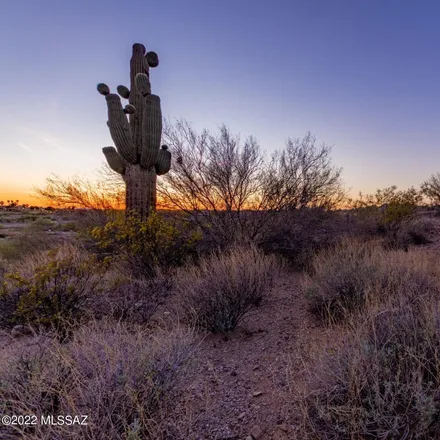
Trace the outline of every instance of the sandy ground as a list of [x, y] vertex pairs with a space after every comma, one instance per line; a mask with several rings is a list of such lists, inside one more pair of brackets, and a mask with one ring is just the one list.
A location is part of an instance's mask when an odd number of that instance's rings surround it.
[[[184, 385], [170, 415], [170, 420], [179, 420], [185, 413], [186, 427], [177, 423], [181, 438], [204, 440], [241, 440], [252, 434], [255, 438], [263, 440], [273, 439], [278, 440], [295, 438], [295, 431], [298, 424], [298, 416], [293, 406], [294, 392], [293, 387], [297, 385], [301, 368], [298, 355], [299, 334], [306, 325], [312, 333], [317, 331], [307, 312], [307, 306], [300, 288], [302, 274], [292, 273], [284, 276], [275, 288], [268, 304], [262, 306], [244, 320], [242, 324], [230, 336], [210, 335], [200, 341], [200, 348], [191, 370], [191, 375]], [[313, 341], [313, 334], [309, 334], [308, 339]]]

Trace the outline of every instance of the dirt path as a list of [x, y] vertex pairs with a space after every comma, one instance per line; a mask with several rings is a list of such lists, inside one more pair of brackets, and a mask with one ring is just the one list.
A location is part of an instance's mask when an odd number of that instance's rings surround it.
[[[301, 326], [308, 320], [306, 301], [299, 288], [302, 275], [295, 273], [285, 275], [275, 288], [270, 303], [263, 306], [245, 320], [241, 326], [228, 338], [217, 335], [211, 335], [202, 340], [200, 351], [191, 369], [191, 376], [185, 385], [170, 417], [179, 425], [179, 438], [203, 440], [238, 440], [245, 439], [252, 433], [254, 437], [263, 440], [293, 439], [298, 415], [293, 412], [292, 380], [299, 367], [296, 347]], [[186, 422], [184, 427], [178, 420]]]

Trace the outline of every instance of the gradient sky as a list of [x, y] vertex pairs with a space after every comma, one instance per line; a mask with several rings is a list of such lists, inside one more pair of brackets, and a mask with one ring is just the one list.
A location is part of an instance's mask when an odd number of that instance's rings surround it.
[[299, 137], [311, 130], [318, 142], [333, 145], [333, 164], [343, 167], [344, 180], [353, 193], [368, 192], [394, 184], [403, 189], [420, 183], [440, 169], [440, 2], [419, 0], [156, 0], [0, 0], [0, 64], [1, 68], [0, 143], [0, 199], [17, 198], [23, 201], [34, 185], [41, 185], [51, 172], [67, 177], [77, 174], [90, 176], [103, 162], [102, 147], [113, 144], [108, 132], [105, 99], [95, 91], [97, 82], [106, 82], [114, 91], [119, 83], [128, 85], [128, 67], [132, 43], [139, 42], [159, 54], [160, 66], [150, 72], [153, 92], [161, 96], [163, 115], [169, 118], [187, 118], [197, 128], [216, 129], [222, 122], [244, 137], [252, 133], [267, 153], [282, 148], [287, 137]]

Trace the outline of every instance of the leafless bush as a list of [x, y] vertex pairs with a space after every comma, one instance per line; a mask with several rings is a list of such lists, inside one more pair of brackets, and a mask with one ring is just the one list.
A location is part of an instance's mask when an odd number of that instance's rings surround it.
[[49, 204], [54, 205], [61, 208], [70, 207], [99, 210], [110, 210], [119, 209], [123, 206], [124, 198], [124, 193], [122, 183], [109, 168], [104, 167], [99, 174], [99, 178], [95, 181], [89, 180], [76, 176], [69, 179], [63, 179], [54, 174], [50, 177], [46, 178], [46, 185], [42, 188], [35, 188], [34, 191], [38, 197]]
[[179, 121], [173, 126], [169, 123], [165, 126], [164, 135], [173, 152], [174, 163], [170, 171], [158, 185], [158, 189], [162, 206], [187, 212], [202, 229], [206, 235], [210, 235], [218, 243], [230, 243], [243, 238], [259, 241], [272, 228], [275, 214], [280, 211], [294, 209], [307, 206], [321, 206], [329, 207], [339, 200], [342, 194], [341, 170], [332, 167], [329, 157], [330, 148], [326, 146], [316, 149], [313, 135], [307, 134], [303, 139], [289, 140], [284, 150], [273, 155], [271, 161], [266, 161], [256, 140], [250, 136], [242, 145], [238, 136], [233, 136], [226, 127], [222, 126], [218, 135], [213, 135], [205, 131], [198, 135], [186, 121]]
[[234, 329], [245, 315], [260, 305], [267, 297], [278, 274], [279, 264], [275, 257], [264, 255], [254, 247], [236, 246], [224, 252], [212, 255], [202, 260], [199, 266], [188, 267], [182, 270], [177, 278], [177, 288], [183, 296], [184, 308], [188, 316], [195, 319], [195, 324], [212, 332], [226, 332]]
[[61, 415], [88, 415], [88, 426], [54, 425], [16, 426], [13, 430], [0, 426], [0, 435], [3, 440], [25, 438], [31, 440], [49, 439], [78, 440], [86, 438], [92, 440], [112, 439], [163, 438], [161, 421], [165, 417], [168, 400], [173, 394], [175, 387], [185, 371], [194, 349], [192, 332], [177, 327], [171, 332], [158, 329], [154, 332], [128, 327], [120, 323], [100, 321], [92, 323], [76, 331], [72, 340], [66, 345], [60, 345], [55, 342], [46, 347], [36, 346], [21, 353], [7, 352], [0, 362], [0, 406], [2, 413], [22, 415], [31, 414], [57, 417]]
[[34, 189], [37, 196], [44, 202], [59, 208], [64, 208], [73, 207], [82, 211], [81, 215], [77, 215], [78, 226], [83, 229], [93, 226], [102, 225], [115, 217], [120, 210], [124, 208], [124, 201], [125, 195], [123, 183], [109, 167], [104, 166], [98, 173], [98, 178], [93, 181], [77, 176], [72, 177], [68, 179], [63, 179], [56, 175], [46, 178], [46, 183], [44, 187]]
[[341, 180], [342, 169], [334, 167], [331, 162], [331, 147], [325, 144], [317, 149], [316, 138], [309, 132], [302, 138], [288, 139], [285, 149], [274, 154], [265, 175], [264, 196], [268, 209], [275, 210], [287, 210], [306, 208], [321, 208], [330, 209], [336, 207], [344, 200], [346, 195]]
[[421, 187], [421, 191], [423, 195], [427, 197], [429, 201], [433, 204], [438, 205], [440, 204], [440, 173], [431, 176], [429, 179], [422, 183]]

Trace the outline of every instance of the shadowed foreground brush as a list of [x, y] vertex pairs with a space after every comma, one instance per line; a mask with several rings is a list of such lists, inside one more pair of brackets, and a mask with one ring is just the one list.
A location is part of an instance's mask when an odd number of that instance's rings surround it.
[[0, 427], [0, 438], [5, 439], [51, 440], [55, 439], [72, 440], [88, 439], [92, 440], [129, 439], [161, 439], [163, 435], [161, 422], [166, 416], [166, 408], [178, 382], [183, 376], [194, 349], [192, 332], [176, 327], [170, 331], [157, 329], [148, 331], [114, 322], [93, 322], [76, 331], [68, 344], [61, 345], [55, 341], [45, 340], [39, 344], [31, 346], [10, 346], [0, 361], [0, 413], [6, 414], [46, 416], [71, 415], [88, 415], [88, 425], [44, 425]]
[[426, 302], [417, 309], [411, 306], [397, 307], [389, 306], [377, 311], [371, 311], [351, 335], [345, 335], [345, 341], [330, 355], [326, 354], [321, 362], [310, 366], [309, 379], [314, 391], [303, 398], [303, 438], [332, 440], [369, 439], [437, 439], [440, 427], [440, 320], [438, 300]]

